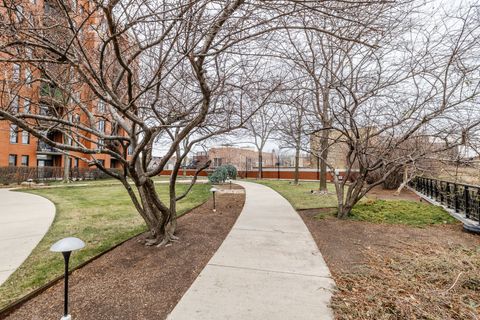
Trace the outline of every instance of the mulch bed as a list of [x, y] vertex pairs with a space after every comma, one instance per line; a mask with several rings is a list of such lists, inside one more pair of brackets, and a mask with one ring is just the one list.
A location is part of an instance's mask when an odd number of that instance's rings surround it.
[[415, 193], [404, 187], [401, 192], [397, 195], [395, 190], [386, 190], [381, 186], [377, 186], [368, 192], [367, 197], [372, 199], [387, 200], [403, 200], [419, 202], [425, 201]]
[[337, 319], [480, 319], [480, 236], [463, 232], [461, 224], [443, 225], [419, 228], [397, 225], [376, 224], [358, 221], [342, 220], [327, 216], [322, 219], [313, 218], [320, 212], [317, 208], [313, 210], [302, 210], [300, 214], [312, 234], [330, 269], [337, 285], [337, 290], [332, 300], [332, 305]]
[[[218, 194], [217, 199], [217, 213], [212, 213], [212, 199], [179, 219], [176, 235], [180, 237], [180, 241], [164, 248], [146, 247], [139, 242], [145, 234], [128, 241], [72, 274], [70, 280], [70, 306], [72, 317], [77, 320], [107, 319], [165, 319], [205, 266], [216, 251], [232, 227], [243, 207], [245, 194]], [[63, 310], [63, 280], [27, 302], [5, 319], [56, 319], [61, 317]]]

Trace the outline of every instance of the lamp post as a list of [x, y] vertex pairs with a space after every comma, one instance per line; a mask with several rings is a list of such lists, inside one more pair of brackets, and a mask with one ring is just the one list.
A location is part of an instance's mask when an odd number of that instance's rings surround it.
[[55, 252], [61, 252], [64, 258], [65, 269], [64, 282], [64, 313], [61, 320], [72, 320], [71, 316], [68, 312], [68, 277], [69, 261], [72, 251], [78, 250], [84, 247], [85, 243], [81, 240], [77, 238], [73, 237], [68, 237], [58, 241], [50, 247], [50, 251]]
[[213, 196], [213, 212], [216, 212], [216, 202], [215, 195], [218, 190], [219, 189], [217, 189], [214, 187], [213, 187], [209, 190], [212, 192]]

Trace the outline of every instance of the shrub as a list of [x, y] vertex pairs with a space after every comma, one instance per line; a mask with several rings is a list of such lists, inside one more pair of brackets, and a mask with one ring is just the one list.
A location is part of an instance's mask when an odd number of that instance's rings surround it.
[[226, 168], [223, 166], [218, 166], [213, 173], [208, 176], [210, 182], [214, 184], [221, 183], [225, 182], [228, 176], [228, 172]]
[[228, 176], [231, 179], [236, 179], [237, 177], [237, 171], [236, 167], [230, 164], [229, 164], [222, 166], [226, 168]]

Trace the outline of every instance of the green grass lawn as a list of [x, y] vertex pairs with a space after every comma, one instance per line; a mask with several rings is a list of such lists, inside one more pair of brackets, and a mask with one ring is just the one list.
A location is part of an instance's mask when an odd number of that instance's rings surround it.
[[353, 208], [350, 219], [380, 223], [403, 224], [418, 227], [422, 227], [435, 224], [452, 223], [457, 222], [457, 220], [444, 211], [445, 210], [440, 207], [418, 202], [399, 200], [378, 200], [374, 201], [369, 201], [357, 205]]
[[[49, 251], [49, 247], [59, 239], [69, 236], [77, 236], [86, 242], [86, 247], [72, 255], [71, 266], [73, 267], [106, 250], [126, 239], [145, 230], [144, 222], [140, 216], [135, 210], [127, 193], [121, 185], [99, 186], [97, 182], [87, 182], [89, 187], [70, 187], [24, 190], [45, 197], [52, 201], [56, 207], [56, 215], [53, 223], [46, 235], [32, 253], [16, 272], [0, 287], [0, 308], [1, 308], [52, 279], [62, 274], [63, 270], [63, 259], [60, 253], [54, 254]], [[177, 203], [179, 215], [204, 202], [210, 197], [209, 184], [197, 184], [188, 196]], [[157, 189], [163, 201], [168, 199], [168, 184], [158, 184]], [[179, 184], [177, 188], [179, 194], [186, 189], [186, 185]]]
[[333, 194], [324, 195], [312, 194], [310, 190], [318, 190], [319, 186], [319, 182], [310, 182], [300, 181], [298, 185], [291, 184], [291, 181], [279, 180], [249, 180], [252, 182], [263, 184], [277, 191], [289, 201], [295, 209], [306, 209], [319, 208], [336, 207], [338, 202], [336, 198], [334, 184], [328, 184], [328, 190]]
[[[440, 207], [435, 206], [423, 203], [403, 200], [373, 200], [365, 199], [356, 205], [351, 213], [350, 219], [379, 223], [403, 224], [412, 226], [421, 227], [434, 224], [451, 223], [457, 222], [457, 220], [451, 216]], [[328, 215], [336, 215], [337, 198], [334, 194], [334, 187], [332, 183], [327, 186], [333, 195], [322, 195], [312, 194], [310, 191], [314, 189], [318, 189], [318, 182], [305, 182], [301, 181], [299, 185], [292, 185], [290, 181], [274, 180], [249, 180], [251, 181], [265, 185], [277, 191], [289, 201], [295, 209], [333, 208], [315, 216], [320, 219], [324, 218]]]

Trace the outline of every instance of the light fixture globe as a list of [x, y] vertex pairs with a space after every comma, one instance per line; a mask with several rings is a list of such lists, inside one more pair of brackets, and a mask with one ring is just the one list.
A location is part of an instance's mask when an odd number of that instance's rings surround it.
[[219, 190], [217, 188], [213, 187], [210, 189], [210, 192], [216, 192]]
[[55, 252], [69, 252], [81, 249], [85, 247], [85, 243], [81, 239], [74, 237], [68, 237], [58, 241], [51, 246], [50, 251]]

